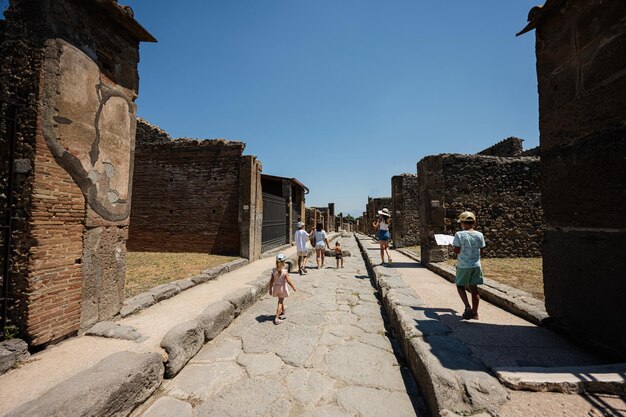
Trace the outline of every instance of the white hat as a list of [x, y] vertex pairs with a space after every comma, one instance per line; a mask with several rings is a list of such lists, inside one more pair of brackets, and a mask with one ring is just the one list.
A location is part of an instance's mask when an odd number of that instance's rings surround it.
[[459, 222], [474, 222], [476, 221], [476, 217], [473, 212], [468, 211], [464, 211], [466, 212], [461, 213], [459, 217]]
[[304, 226], [304, 223], [301, 221], [300, 220], [297, 224], [297, 227], [300, 228]]
[[285, 254], [279, 253], [276, 257], [276, 261], [281, 262], [287, 261], [286, 260], [287, 258]]
[[387, 208], [383, 208], [383, 209], [378, 211], [378, 214], [389, 217], [391, 217], [389, 210]]

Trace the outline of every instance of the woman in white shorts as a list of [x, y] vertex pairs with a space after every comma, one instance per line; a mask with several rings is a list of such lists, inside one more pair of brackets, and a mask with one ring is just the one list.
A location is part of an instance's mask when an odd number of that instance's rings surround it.
[[329, 244], [326, 233], [321, 223], [316, 224], [316, 229], [314, 233], [314, 240], [315, 244], [314, 247], [316, 254], [317, 270], [323, 268], [324, 264], [325, 252], [326, 248], [330, 249]]

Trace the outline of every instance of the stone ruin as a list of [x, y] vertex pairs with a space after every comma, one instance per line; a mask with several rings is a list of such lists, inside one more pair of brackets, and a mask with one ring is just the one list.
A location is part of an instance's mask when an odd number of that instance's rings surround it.
[[[3, 251], [8, 249], [9, 281], [3, 283], [13, 301], [8, 307], [10, 321], [18, 326], [31, 345], [41, 345], [59, 340], [99, 321], [110, 319], [118, 313], [123, 300], [126, 243], [129, 221], [133, 157], [136, 121], [135, 112], [139, 78], [137, 70], [140, 42], [155, 42], [154, 38], [133, 19], [123, 7], [112, 1], [80, 2], [65, 0], [12, 0], [0, 29], [0, 47], [3, 59], [0, 65], [0, 95], [3, 121], [17, 115], [15, 129], [2, 122], [1, 149], [8, 156], [2, 164], [3, 187], [12, 185], [14, 192], [0, 201], [4, 209], [12, 207], [11, 245], [6, 245], [7, 235], [2, 238]], [[7, 152], [13, 140], [15, 145], [14, 155]], [[10, 166], [17, 168], [11, 175]]]
[[[262, 213], [259, 202], [260, 195], [256, 195], [254, 184], [260, 183], [261, 166], [254, 156], [243, 156], [245, 144], [237, 141], [217, 140], [172, 139], [165, 131], [142, 120], [138, 120], [134, 163], [133, 196], [128, 245], [128, 249], [134, 251], [209, 253], [236, 256], [245, 253], [246, 242], [243, 236], [250, 236], [249, 241], [254, 243], [256, 235], [260, 238], [261, 222], [244, 221], [245, 214], [252, 211]], [[260, 257], [260, 246], [255, 253], [253, 245], [252, 259]]]
[[541, 203], [539, 157], [506, 157], [475, 155], [442, 154], [423, 158], [418, 164], [419, 208], [421, 254], [423, 262], [439, 262], [448, 258], [448, 247], [436, 245], [434, 233], [452, 235], [460, 229], [457, 220], [460, 213], [468, 210], [474, 212], [478, 219], [477, 230], [484, 233], [486, 242], [485, 257], [540, 257], [543, 227]]
[[623, 358], [626, 347], [626, 305], [624, 301], [626, 261], [626, 162], [626, 9], [622, 0], [566, 1], [548, 0], [543, 6], [531, 10], [528, 26], [519, 34], [535, 29], [539, 108], [540, 147], [542, 177], [541, 188], [543, 208], [546, 225], [542, 251], [546, 309], [557, 326], [608, 348]]
[[392, 225], [393, 229], [393, 242], [395, 248], [408, 247], [418, 245], [420, 241], [420, 226], [418, 196], [418, 176], [415, 174], [400, 174], [402, 175], [393, 176], [391, 181], [392, 189], [392, 203], [390, 209], [392, 211], [393, 219]]

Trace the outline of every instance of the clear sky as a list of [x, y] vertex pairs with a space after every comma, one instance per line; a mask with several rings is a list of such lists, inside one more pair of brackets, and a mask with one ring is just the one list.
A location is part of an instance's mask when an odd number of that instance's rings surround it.
[[445, 153], [475, 153], [509, 136], [523, 137], [525, 148], [538, 146], [538, 105], [533, 32], [516, 39], [515, 33], [525, 26], [527, 14], [540, 0], [421, 1], [417, 0], [189, 0], [177, 2], [161, 0], [119, 0], [135, 9], [135, 18], [159, 40], [157, 44], [141, 44], [140, 81], [138, 115], [168, 131], [173, 137], [222, 138], [246, 142], [245, 153], [255, 155], [262, 161], [264, 173], [296, 178], [309, 187], [307, 206], [322, 206], [335, 201], [337, 211], [360, 216], [369, 197], [391, 196], [391, 176], [403, 173], [416, 173], [416, 163], [426, 155]]

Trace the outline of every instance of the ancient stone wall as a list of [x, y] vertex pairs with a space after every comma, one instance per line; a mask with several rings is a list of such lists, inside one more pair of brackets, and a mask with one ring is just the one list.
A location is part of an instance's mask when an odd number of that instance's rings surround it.
[[261, 179], [262, 165], [254, 156], [243, 155], [240, 173], [240, 201], [239, 218], [241, 242], [240, 256], [252, 260], [260, 259], [261, 254], [261, 243], [263, 216], [263, 205]]
[[[379, 215], [378, 212], [384, 208], [388, 208], [391, 212], [392, 206], [392, 197], [377, 197], [371, 199], [368, 204], [368, 210], [369, 224], [370, 234], [375, 234], [376, 231], [372, 224], [377, 221]], [[393, 224], [393, 212], [392, 214], [392, 224], [390, 229], [392, 242], [395, 238], [395, 228]]]
[[523, 140], [519, 138], [515, 137], [509, 137], [482, 151], [478, 152], [478, 155], [496, 156], [505, 157], [510, 157], [521, 156], [523, 152]]
[[484, 257], [541, 257], [542, 232], [543, 228], [540, 187], [540, 175], [539, 158], [529, 157], [508, 158], [472, 155], [443, 154], [424, 158], [417, 164], [418, 174], [420, 209], [420, 237], [422, 260], [426, 262], [435, 262], [444, 260], [447, 256], [447, 248], [436, 246], [433, 235], [439, 233], [452, 235], [460, 229], [456, 221], [460, 213], [467, 210], [474, 212], [478, 219], [477, 229], [485, 234], [486, 245]]
[[546, 230], [543, 252], [545, 295], [547, 311], [556, 323], [580, 333], [583, 339], [594, 339], [612, 347], [623, 354], [626, 350], [626, 306], [624, 302], [626, 259], [622, 254], [626, 253], [626, 161], [626, 14], [623, 0], [594, 0], [585, 2], [571, 1], [549, 1], [541, 12], [535, 14], [537, 70], [539, 97], [541, 162], [542, 166], [542, 197], [545, 214]]
[[419, 244], [419, 225], [418, 178], [416, 174], [404, 174], [392, 177], [392, 206], [390, 207], [393, 217], [393, 228], [394, 234], [393, 241], [395, 247], [407, 247]]
[[241, 247], [239, 217], [241, 169], [245, 144], [236, 141], [179, 139], [167, 142], [154, 143], [153, 139], [156, 129], [141, 129], [149, 134], [147, 139], [139, 138], [135, 156], [135, 167], [133, 189], [133, 199], [128, 246], [129, 250], [137, 251], [210, 253], [239, 256]]
[[130, 178], [135, 131], [135, 100], [138, 88], [137, 66], [139, 40], [154, 40], [130, 16], [116, 13], [120, 6], [114, 4], [40, 0], [29, 1], [13, 0], [6, 14], [1, 81], [2, 97], [20, 106], [16, 157], [25, 168], [22, 176], [16, 176], [16, 215], [11, 276], [17, 308], [13, 309], [13, 317], [31, 344], [38, 345], [60, 339], [100, 320], [110, 319], [118, 312], [123, 300], [125, 245], [130, 204]]

